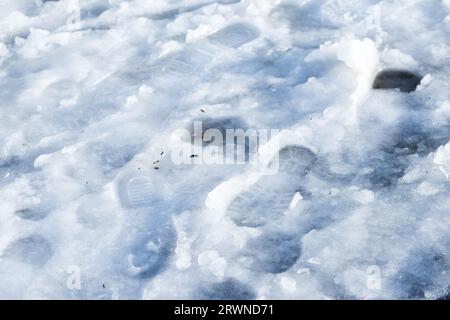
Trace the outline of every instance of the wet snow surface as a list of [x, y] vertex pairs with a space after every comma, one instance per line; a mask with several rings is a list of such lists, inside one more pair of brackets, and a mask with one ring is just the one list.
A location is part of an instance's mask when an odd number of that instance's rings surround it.
[[[152, 1], [80, 0], [79, 22], [76, 1], [3, 0], [0, 9], [0, 298], [164, 299], [171, 298], [227, 299], [312, 298], [326, 299], [417, 298], [434, 299], [447, 296], [450, 285], [450, 81], [450, 0], [333, 0], [233, 0], [156, 0]], [[177, 129], [188, 129], [195, 138], [206, 134], [192, 129], [197, 121], [203, 121], [203, 129], [284, 129], [258, 148], [266, 160], [248, 164], [179, 164], [172, 160], [173, 147], [192, 145], [173, 136]], [[206, 140], [200, 144], [205, 151], [218, 141]], [[258, 150], [247, 146], [246, 159]], [[202, 159], [194, 152], [191, 161]]]

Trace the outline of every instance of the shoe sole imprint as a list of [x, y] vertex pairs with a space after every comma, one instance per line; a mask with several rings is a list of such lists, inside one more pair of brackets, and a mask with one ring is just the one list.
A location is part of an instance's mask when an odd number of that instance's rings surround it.
[[130, 248], [130, 252], [127, 256], [127, 269], [129, 274], [134, 277], [141, 278], [151, 278], [159, 273], [165, 266], [176, 247], [176, 241], [177, 237], [175, 228], [170, 218], [166, 217], [159, 221], [153, 221], [149, 229], [136, 239], [135, 244]]
[[306, 148], [298, 146], [289, 146], [280, 150], [276, 160], [273, 160], [268, 166], [274, 168], [276, 164], [278, 171], [276, 174], [263, 177], [248, 189], [234, 199], [228, 207], [227, 213], [237, 226], [258, 227], [265, 225], [271, 219], [275, 219], [283, 214], [289, 207], [296, 192], [301, 191], [301, 183], [300, 179], [306, 175], [316, 162], [317, 157], [313, 152]]
[[198, 72], [208, 64], [220, 51], [221, 47], [236, 49], [256, 39], [259, 35], [258, 29], [246, 23], [237, 23], [228, 26], [208, 36], [207, 39], [189, 47], [183, 51], [167, 55], [151, 66], [152, 76], [161, 76], [167, 74], [174, 76], [183, 77], [190, 76]]
[[166, 75], [182, 77], [182, 78], [190, 76], [198, 72], [204, 66], [213, 59], [213, 54], [206, 50], [203, 50], [199, 48], [191, 47], [184, 51], [175, 53], [162, 58], [154, 65], [151, 68], [152, 77], [161, 77]]
[[146, 15], [146, 17], [153, 20], [157, 20], [174, 19], [181, 14], [186, 13], [192, 12], [200, 9], [206, 6], [213, 4], [228, 5], [237, 3], [242, 0], [219, 0], [213, 1], [209, 0], [195, 4], [182, 7], [169, 9], [165, 11], [157, 13]]
[[145, 176], [133, 176], [131, 177], [127, 177], [125, 181], [121, 181], [118, 183], [117, 192], [122, 206], [126, 208], [136, 209], [150, 207], [154, 204], [155, 187], [152, 181], [149, 177]]
[[246, 23], [237, 23], [228, 26], [210, 35], [208, 39], [223, 46], [236, 49], [247, 43], [248, 43], [256, 39], [260, 35], [257, 29], [251, 25]]
[[295, 265], [301, 254], [301, 243], [298, 235], [271, 231], [262, 233], [260, 236], [251, 239], [247, 241], [244, 251], [244, 255], [248, 257], [251, 261], [249, 267], [255, 271], [275, 274], [282, 273], [288, 270]]
[[161, 199], [154, 182], [148, 176], [142, 175], [135, 176], [131, 175], [123, 178], [118, 184], [118, 190], [119, 198], [123, 207], [135, 210], [136, 217], [140, 217], [140, 222], [136, 224], [134, 229], [136, 230], [126, 258], [126, 268], [129, 275], [133, 277], [142, 278], [151, 278], [160, 272], [163, 268], [176, 247], [176, 231], [169, 213], [155, 215], [153, 211], [158, 209]]
[[0, 256], [0, 260], [4, 257], [8, 258], [12, 258], [14, 260], [32, 265], [40, 267], [44, 266], [53, 255], [53, 250], [52, 245], [49, 240], [37, 234], [33, 234], [26, 237], [18, 239], [12, 242], [5, 250], [3, 256]]

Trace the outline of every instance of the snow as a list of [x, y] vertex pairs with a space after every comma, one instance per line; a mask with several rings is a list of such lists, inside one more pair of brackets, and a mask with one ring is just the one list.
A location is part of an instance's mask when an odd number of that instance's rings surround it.
[[[3, 0], [0, 9], [0, 298], [65, 299], [435, 299], [448, 296], [450, 286], [449, 217], [450, 135], [450, 2], [446, 0], [152, 0], [58, 0]], [[376, 74], [385, 69], [406, 70], [423, 78], [414, 92], [371, 89]], [[248, 161], [240, 163], [215, 139], [229, 128], [255, 133], [262, 143], [239, 154]], [[239, 148], [248, 143], [239, 140], [230, 144]], [[192, 134], [199, 144], [191, 146]], [[193, 126], [201, 121], [200, 132]]]

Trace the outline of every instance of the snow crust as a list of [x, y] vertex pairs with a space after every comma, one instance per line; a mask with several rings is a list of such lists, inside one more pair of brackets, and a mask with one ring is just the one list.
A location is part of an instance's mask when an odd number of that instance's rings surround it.
[[[77, 1], [3, 0], [0, 9], [0, 298], [63, 299], [435, 299], [447, 296], [450, 283], [450, 181], [450, 2], [446, 0], [234, 0], [151, 0], [83, 0]], [[265, 160], [254, 164], [176, 164], [171, 150], [187, 144], [172, 134], [200, 120], [212, 129], [280, 129], [259, 150]], [[424, 77], [415, 93], [372, 89], [372, 82], [378, 72], [387, 68], [405, 69]], [[279, 154], [280, 171], [266, 173], [274, 153], [284, 148], [290, 155]]]

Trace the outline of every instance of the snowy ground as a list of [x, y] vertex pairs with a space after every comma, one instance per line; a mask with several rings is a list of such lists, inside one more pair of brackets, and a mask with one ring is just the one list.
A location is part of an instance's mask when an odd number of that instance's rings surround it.
[[[450, 285], [450, 76], [450, 0], [149, 0], [62, 0], [58, 1], [2, 0], [0, 10], [0, 298], [162, 299], [169, 298], [228, 299], [309, 299], [438, 298], [447, 296]], [[244, 164], [208, 164], [198, 153], [212, 150], [214, 143], [203, 143], [203, 148], [192, 152], [191, 164], [174, 161], [175, 150], [192, 146], [173, 132], [191, 128], [199, 120], [206, 129], [280, 129], [260, 146], [261, 161]], [[387, 68], [402, 68], [424, 77], [416, 91], [372, 90], [372, 82], [378, 72]]]

